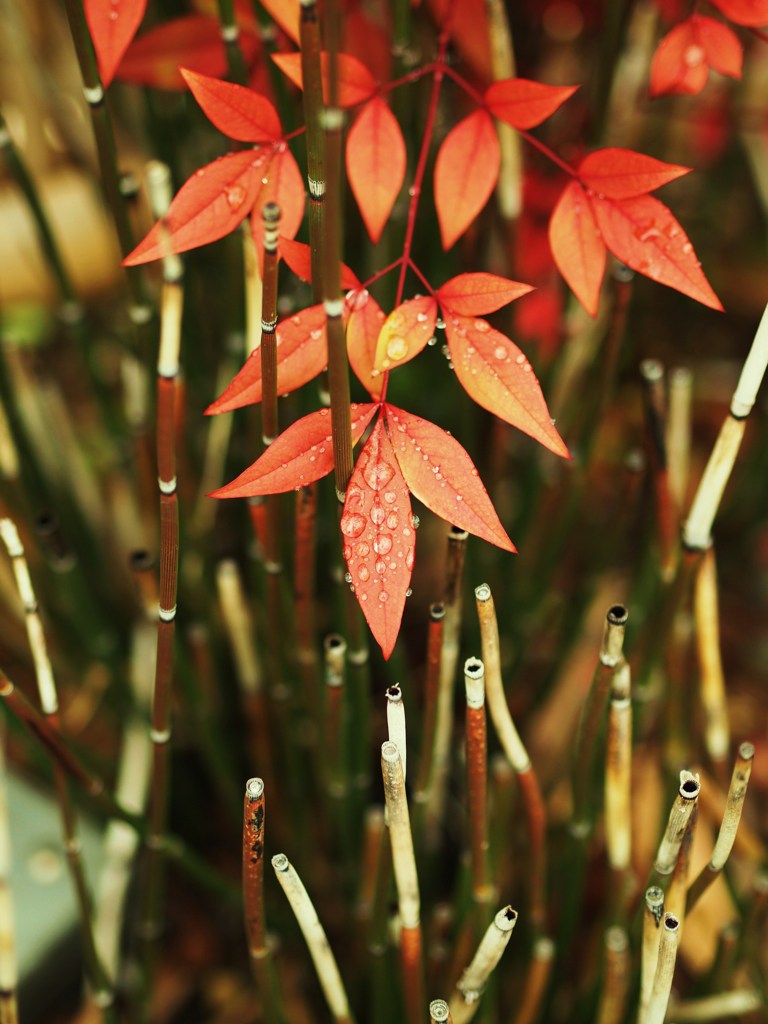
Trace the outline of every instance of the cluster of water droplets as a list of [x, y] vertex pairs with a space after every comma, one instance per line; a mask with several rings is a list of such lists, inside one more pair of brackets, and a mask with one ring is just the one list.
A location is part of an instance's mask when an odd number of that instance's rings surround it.
[[121, 0], [111, 0], [110, 7], [109, 16], [110, 20], [115, 21], [118, 19], [120, 11], [119, 10]]
[[[408, 302], [402, 307], [392, 312], [383, 325], [378, 345], [384, 344], [384, 356], [380, 362], [380, 367], [385, 370], [395, 362], [402, 361], [412, 348], [418, 351], [425, 345], [424, 337], [426, 336], [426, 343], [430, 343], [434, 331], [436, 319], [436, 310], [432, 309], [430, 313], [420, 310], [413, 316]], [[421, 297], [417, 296], [411, 301], [416, 301]], [[374, 375], [379, 371], [374, 371]]]

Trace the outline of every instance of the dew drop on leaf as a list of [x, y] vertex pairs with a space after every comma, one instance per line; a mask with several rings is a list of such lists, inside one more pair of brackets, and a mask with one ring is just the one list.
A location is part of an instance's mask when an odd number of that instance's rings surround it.
[[347, 572], [346, 571], [344, 578], [346, 583], [351, 584], [352, 582], [352, 577], [351, 573]]
[[388, 592], [384, 590], [379, 591], [379, 599], [381, 603], [385, 603], [388, 599]]
[[374, 525], [381, 525], [385, 519], [385, 510], [380, 506], [376, 506], [371, 510], [370, 517]]
[[407, 569], [410, 570], [413, 568], [414, 562], [414, 554], [413, 549], [409, 549], [406, 554], [405, 559], [405, 564]]
[[358, 576], [361, 582], [365, 582], [369, 579], [370, 575], [369, 569], [364, 565], [360, 565], [358, 572]]
[[346, 301], [349, 308], [352, 312], [359, 311], [365, 307], [369, 299], [369, 292], [365, 289], [353, 289], [348, 292], [346, 296]]
[[397, 528], [399, 524], [399, 519], [398, 515], [394, 512], [390, 512], [387, 516], [386, 521], [386, 525], [389, 529], [393, 530]]
[[396, 493], [393, 491], [385, 491], [383, 496], [384, 500], [387, 504], [393, 504], [396, 499]]
[[683, 62], [690, 68], [699, 66], [705, 60], [705, 53], [701, 46], [696, 45], [692, 45], [687, 47], [683, 54]]
[[370, 552], [370, 548], [368, 544], [364, 541], [359, 543], [356, 547], [356, 553], [359, 557], [363, 558], [367, 556]]
[[481, 333], [485, 333], [490, 330], [490, 326], [486, 320], [480, 319], [476, 319], [474, 322], [474, 326], [475, 330]]
[[389, 358], [393, 360], [400, 360], [405, 356], [408, 350], [408, 345], [406, 339], [401, 336], [394, 336], [389, 339], [386, 348], [386, 353]]
[[363, 472], [363, 477], [366, 482], [373, 490], [378, 491], [384, 488], [394, 476], [394, 471], [393, 467], [383, 462], [369, 462]]
[[355, 513], [347, 513], [342, 516], [340, 523], [340, 527], [343, 534], [348, 537], [354, 538], [359, 536], [365, 530], [365, 520], [362, 515]]
[[226, 196], [227, 202], [231, 210], [236, 211], [243, 203], [245, 199], [245, 190], [239, 185], [235, 185], [228, 188], [226, 192]]
[[378, 574], [382, 575], [386, 572], [387, 566], [386, 562], [382, 559], [378, 559], [375, 563], [375, 569]]
[[380, 534], [376, 536], [373, 544], [374, 550], [377, 554], [388, 554], [392, 547], [392, 538], [387, 534]]

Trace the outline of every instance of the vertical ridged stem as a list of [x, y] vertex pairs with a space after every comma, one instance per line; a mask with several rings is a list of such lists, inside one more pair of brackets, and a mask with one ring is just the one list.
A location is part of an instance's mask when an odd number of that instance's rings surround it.
[[352, 1018], [347, 997], [334, 955], [314, 906], [302, 881], [284, 854], [277, 854], [271, 860], [277, 878], [287, 898], [307, 944], [323, 993], [336, 1024], [351, 1024]]
[[428, 786], [429, 794], [429, 803], [426, 808], [425, 832], [435, 840], [439, 834], [439, 824], [442, 818], [446, 795], [447, 779], [450, 766], [454, 684], [459, 656], [459, 644], [462, 615], [461, 585], [468, 533], [451, 526], [448, 533], [446, 579], [443, 604], [445, 611], [443, 622], [433, 750]]
[[641, 957], [641, 980], [637, 1024], [644, 1024], [651, 995], [658, 958], [661, 922], [664, 911], [664, 894], [662, 889], [657, 886], [651, 886], [645, 891], [643, 915]]
[[617, 879], [619, 912], [623, 912], [629, 872], [631, 868], [632, 816], [631, 810], [632, 724], [632, 707], [630, 691], [630, 670], [627, 662], [622, 662], [613, 674], [608, 719], [604, 792], [604, 810], [606, 843], [608, 862]]
[[438, 691], [440, 674], [440, 659], [443, 640], [443, 628], [445, 616], [445, 606], [440, 602], [430, 605], [427, 645], [427, 661], [422, 714], [422, 734], [419, 763], [413, 794], [416, 816], [418, 840], [421, 844], [423, 838], [422, 831], [425, 807], [430, 797], [429, 781], [434, 747]]
[[247, 85], [247, 71], [243, 55], [239, 43], [239, 28], [236, 20], [233, 0], [217, 0], [217, 4], [220, 27], [220, 35], [225, 48], [229, 72], [231, 80], [241, 85]]
[[[149, 829], [146, 841], [145, 872], [141, 894], [140, 926], [148, 957], [161, 929], [165, 859], [164, 840], [167, 825], [171, 728], [171, 702], [178, 579], [179, 535], [176, 454], [176, 434], [181, 323], [183, 303], [182, 264], [178, 257], [168, 253], [163, 258], [163, 283], [161, 303], [161, 325], [157, 367], [157, 387], [156, 436], [158, 482], [160, 506], [160, 546], [158, 636], [150, 731], [152, 743], [152, 763], [148, 815]], [[156, 163], [148, 169], [148, 182], [153, 208], [162, 223], [170, 203], [170, 183], [168, 169]]]
[[704, 554], [694, 585], [694, 606], [696, 645], [700, 678], [699, 689], [705, 718], [704, 737], [707, 752], [713, 764], [716, 774], [721, 775], [730, 747], [730, 730], [726, 697], [726, 689], [720, 650], [720, 629], [717, 586], [717, 575], [714, 546], [710, 546]]
[[402, 766], [404, 783], [407, 777], [407, 746], [405, 708], [401, 687], [398, 683], [387, 688], [386, 695], [386, 707], [388, 740], [397, 746], [400, 756]]
[[262, 778], [252, 778], [247, 781], [245, 788], [243, 819], [242, 873], [245, 926], [251, 965], [255, 981], [262, 999], [266, 1019], [277, 1024], [282, 1024], [284, 1018], [272, 954], [267, 939], [264, 904], [264, 881], [263, 876], [265, 845], [265, 788]]
[[388, 824], [401, 927], [401, 960], [408, 1024], [418, 1024], [424, 1019], [425, 997], [420, 916], [420, 900], [418, 880], [402, 762], [398, 746], [389, 740], [381, 746], [381, 764]]
[[540, 787], [529, 757], [512, 718], [505, 694], [501, 670], [499, 632], [494, 603], [490, 588], [486, 583], [475, 588], [476, 606], [480, 627], [483, 663], [485, 667], [486, 700], [493, 724], [505, 755], [516, 773], [523, 797], [530, 840], [530, 854], [529, 883], [531, 924], [535, 932], [539, 933], [545, 930], [546, 906], [546, 814]]
[[623, 927], [615, 926], [608, 928], [604, 936], [604, 969], [602, 989], [595, 1024], [621, 1024], [626, 1008], [630, 975], [629, 945], [627, 933]]
[[686, 829], [675, 864], [674, 870], [665, 897], [665, 909], [674, 915], [678, 919], [681, 933], [686, 912], [686, 904], [690, 870], [690, 862], [691, 852], [698, 816], [698, 809], [695, 804], [693, 810], [689, 818]]
[[302, 95], [307, 147], [307, 163], [309, 206], [308, 214], [313, 292], [314, 302], [318, 303], [324, 300], [322, 241], [326, 181], [324, 161], [324, 140], [321, 122], [323, 102], [320, 51], [320, 33], [316, 0], [302, 0], [300, 11], [300, 45], [303, 88]]
[[687, 900], [687, 913], [691, 910], [701, 896], [722, 871], [733, 847], [740, 821], [751, 773], [755, 750], [753, 744], [745, 742], [740, 745], [733, 771], [726, 801], [726, 805], [717, 839], [709, 863], [703, 868], [689, 888]]
[[13, 895], [11, 889], [11, 849], [6, 788], [5, 735], [4, 722], [0, 726], [0, 1024], [18, 1024], [17, 990], [18, 978], [18, 968], [16, 946], [16, 936]]
[[683, 839], [685, 835], [689, 819], [695, 808], [700, 789], [699, 776], [683, 769], [680, 773], [680, 785], [671, 809], [666, 828], [655, 859], [654, 870], [657, 875], [664, 876], [671, 874], [674, 869]]
[[337, 848], [348, 853], [350, 837], [348, 811], [348, 802], [350, 789], [348, 728], [347, 709], [346, 662], [347, 644], [343, 637], [332, 633], [324, 641], [325, 706], [323, 748], [325, 752], [325, 769], [326, 789], [333, 812]]
[[669, 486], [666, 440], [667, 429], [666, 420], [666, 402], [663, 365], [657, 360], [648, 359], [641, 363], [640, 370], [643, 382], [650, 452], [656, 503], [657, 522], [660, 550], [661, 572], [663, 579], [670, 580], [673, 574], [678, 545], [678, 512], [673, 500]]
[[314, 721], [320, 721], [321, 707], [319, 676], [319, 664], [315, 641], [315, 571], [317, 532], [317, 484], [312, 484], [299, 490], [296, 497], [294, 545], [295, 554], [293, 584], [296, 615], [297, 659], [302, 681], [304, 700]]
[[[80, 918], [86, 971], [93, 990], [93, 998], [97, 1005], [105, 1011], [112, 1006], [114, 995], [113, 988], [97, 952], [94, 938], [91, 894], [86, 880], [75, 811], [69, 789], [69, 783], [64, 769], [58, 762], [54, 762], [54, 781], [60, 813], [64, 849], [69, 866]], [[23, 547], [16, 527], [11, 519], [0, 519], [0, 536], [11, 558], [17, 587], [23, 607], [28, 640], [33, 659], [41, 709], [52, 732], [56, 734], [60, 733], [57, 690], [38, 607]]]
[[487, 759], [487, 735], [485, 701], [484, 668], [482, 661], [475, 658], [465, 660], [464, 671], [466, 706], [466, 751], [472, 881], [472, 891], [477, 915], [484, 923], [487, 919], [487, 912], [493, 898], [493, 888], [490, 882], [489, 861]]
[[356, 919], [368, 939], [375, 900], [377, 881], [381, 870], [383, 843], [386, 838], [384, 812], [380, 806], [371, 806], [365, 811], [364, 836], [362, 846], [359, 889], [356, 907]]
[[666, 441], [668, 464], [668, 485], [673, 502], [679, 510], [684, 506], [689, 475], [691, 436], [691, 409], [693, 386], [693, 377], [689, 369], [677, 367], [672, 369], [669, 375], [668, 406]]
[[498, 911], [485, 933], [472, 960], [459, 979], [455, 991], [450, 1000], [450, 1008], [455, 1024], [467, 1024], [474, 1016], [477, 1010], [479, 1001], [491, 974], [497, 965], [508, 943], [517, 920], [517, 913], [510, 905]]
[[679, 923], [676, 917], [670, 913], [665, 913], [660, 932], [658, 956], [652, 989], [646, 1013], [640, 1024], [663, 1024], [668, 1005], [675, 965], [680, 932]]
[[[496, 127], [499, 140], [501, 167], [496, 189], [496, 195], [501, 216], [508, 221], [515, 221], [520, 213], [522, 198], [522, 156], [519, 136], [512, 126], [498, 121]], [[502, 0], [484, 0], [488, 18], [488, 29], [492, 74], [495, 81], [516, 77], [516, 65], [507, 10]]]
[[263, 284], [258, 252], [253, 235], [250, 218], [246, 218], [241, 226], [243, 247], [244, 288], [245, 294], [245, 324], [246, 356], [250, 356], [260, 348], [262, 330], [261, 325], [262, 318]]
[[525, 982], [522, 994], [519, 1000], [518, 1010], [512, 1020], [512, 1024], [533, 1024], [538, 1018], [543, 998], [546, 991], [554, 962], [555, 950], [554, 942], [549, 937], [540, 937], [535, 941], [530, 962], [527, 968]]

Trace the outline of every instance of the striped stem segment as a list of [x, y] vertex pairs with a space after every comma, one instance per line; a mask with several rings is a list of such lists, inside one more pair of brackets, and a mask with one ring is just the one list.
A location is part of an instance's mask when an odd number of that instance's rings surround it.
[[459, 979], [455, 991], [450, 1000], [450, 1010], [453, 1016], [454, 1024], [468, 1024], [476, 1013], [479, 1001], [491, 974], [497, 965], [508, 943], [517, 920], [518, 914], [511, 906], [507, 906], [498, 911], [485, 933], [472, 960]]
[[484, 665], [479, 659], [472, 658], [465, 660], [464, 671], [466, 706], [466, 740], [467, 786], [469, 810], [472, 883], [472, 891], [478, 919], [482, 916], [483, 925], [487, 918], [487, 912], [493, 898], [493, 888], [490, 881], [489, 858], [488, 812], [487, 741], [485, 701]]
[[646, 1012], [638, 1024], [663, 1024], [669, 1000], [674, 972], [680, 933], [679, 921], [674, 914], [665, 912], [660, 932], [658, 956], [651, 993]]
[[443, 641], [443, 627], [445, 616], [445, 606], [440, 602], [431, 604], [429, 612], [430, 618], [428, 629], [426, 678], [424, 685], [422, 736], [419, 763], [413, 794], [416, 816], [416, 833], [419, 844], [423, 841], [424, 810], [430, 801], [430, 772], [433, 756], [440, 671], [440, 660]]
[[217, 4], [220, 28], [220, 36], [225, 48], [230, 79], [241, 85], [247, 85], [247, 69], [239, 41], [240, 30], [236, 20], [233, 0], [217, 0]]
[[643, 1024], [649, 1006], [658, 959], [661, 920], [664, 912], [664, 891], [657, 886], [651, 886], [645, 891], [643, 917], [641, 957], [641, 977], [638, 1020], [638, 1024]]
[[309, 200], [308, 218], [313, 292], [314, 302], [318, 303], [324, 300], [322, 238], [326, 184], [324, 160], [324, 139], [321, 122], [323, 101], [320, 50], [320, 33], [316, 0], [301, 0], [300, 13], [300, 43], [302, 78], [303, 83], [302, 96], [307, 145], [307, 177]]

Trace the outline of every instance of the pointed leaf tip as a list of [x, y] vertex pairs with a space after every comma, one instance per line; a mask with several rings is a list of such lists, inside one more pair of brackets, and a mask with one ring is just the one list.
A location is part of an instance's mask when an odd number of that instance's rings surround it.
[[497, 182], [500, 168], [500, 150], [497, 133], [491, 117], [485, 110], [479, 109], [455, 125], [442, 142], [436, 158], [434, 173], [434, 195], [443, 248], [449, 249], [469, 227], [485, 206]]
[[147, 0], [84, 0], [84, 12], [96, 54], [101, 81], [105, 87], [110, 84], [124, 55], [143, 20]]
[[406, 168], [406, 149], [399, 123], [385, 102], [378, 96], [365, 105], [349, 131], [346, 152], [346, 163], [349, 182], [371, 240], [374, 244], [378, 242], [403, 184]]
[[461, 274], [444, 283], [437, 291], [437, 297], [441, 307], [448, 311], [461, 315], [474, 316], [489, 314], [533, 290], [533, 285], [512, 281], [490, 273], [478, 272]]
[[201, 108], [213, 125], [224, 134], [235, 140], [254, 143], [278, 141], [283, 133], [276, 109], [268, 99], [242, 86], [210, 77], [182, 67], [179, 70]]
[[549, 224], [549, 241], [556, 266], [580, 302], [593, 318], [597, 315], [601, 285], [605, 269], [606, 249], [586, 194], [578, 182], [572, 181], [566, 187], [555, 205]]
[[493, 115], [520, 130], [527, 130], [537, 126], [549, 117], [569, 98], [577, 91], [578, 86], [552, 86], [537, 82], [519, 78], [511, 78], [492, 83], [486, 91], [484, 98], [488, 109]]
[[635, 197], [652, 191], [690, 172], [690, 168], [666, 163], [644, 154], [619, 147], [609, 147], [588, 154], [581, 162], [578, 169], [579, 178], [585, 186], [608, 198], [622, 199]]

